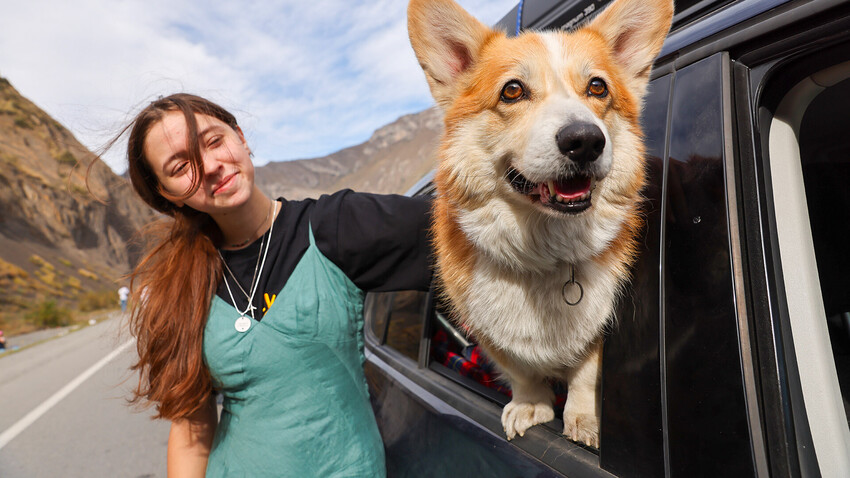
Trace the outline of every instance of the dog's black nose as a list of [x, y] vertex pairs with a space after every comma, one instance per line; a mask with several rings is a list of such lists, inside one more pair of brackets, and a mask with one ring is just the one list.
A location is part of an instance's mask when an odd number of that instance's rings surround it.
[[573, 123], [561, 128], [556, 135], [556, 141], [560, 151], [570, 159], [578, 163], [586, 163], [595, 161], [601, 154], [604, 148], [606, 142], [604, 134], [599, 127], [591, 123]]

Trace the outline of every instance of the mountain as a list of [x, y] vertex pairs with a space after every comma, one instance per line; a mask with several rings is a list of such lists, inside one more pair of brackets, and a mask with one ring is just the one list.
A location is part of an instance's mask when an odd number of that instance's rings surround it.
[[291, 199], [313, 197], [345, 188], [350, 188], [358, 191], [382, 193], [404, 193], [435, 166], [435, 156], [443, 125], [441, 112], [434, 107], [418, 113], [407, 115], [377, 130], [368, 141], [320, 158], [269, 163], [256, 169], [255, 177], [258, 187], [272, 197], [284, 197]]
[[60, 303], [72, 303], [87, 291], [117, 290], [116, 280], [129, 271], [140, 253], [132, 240], [140, 228], [154, 217], [153, 212], [135, 196], [126, 180], [116, 175], [75, 139], [71, 133], [34, 104], [20, 95], [6, 79], [0, 78], [0, 323], [43, 299], [55, 299]]
[[[7, 80], [0, 78], [0, 329], [21, 329], [22, 316], [47, 299], [55, 299], [59, 305], [75, 306], [94, 290], [107, 300], [117, 299], [118, 279], [132, 269], [140, 254], [138, 233], [156, 214], [134, 195], [127, 179], [120, 177], [75, 139], [71, 133], [34, 104], [19, 94]], [[272, 163], [257, 168], [255, 176], [258, 185], [268, 196], [294, 199], [317, 196], [344, 188], [377, 193], [403, 193], [433, 168], [437, 145], [442, 129], [442, 114], [433, 108], [416, 114], [407, 115], [377, 130], [368, 141], [320, 158]]]

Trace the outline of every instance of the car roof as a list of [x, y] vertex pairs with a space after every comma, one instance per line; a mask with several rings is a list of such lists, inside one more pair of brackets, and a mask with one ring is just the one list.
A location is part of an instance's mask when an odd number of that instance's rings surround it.
[[659, 55], [662, 58], [676, 51], [688, 48], [699, 41], [742, 23], [790, 1], [791, 0], [747, 0], [733, 2], [695, 19], [691, 18], [689, 23], [678, 25], [674, 24], [673, 30], [669, 35]]
[[[668, 73], [671, 68], [679, 68], [717, 52], [731, 49], [791, 24], [799, 24], [801, 19], [820, 14], [846, 2], [845, 0], [680, 0], [684, 6], [675, 15], [672, 29], [656, 61], [653, 78]], [[523, 29], [543, 29], [568, 25], [578, 25], [597, 13], [614, 0], [537, 0], [522, 2], [521, 24]], [[510, 35], [515, 35], [519, 2], [494, 26], [504, 30]]]
[[[725, 14], [718, 18], [704, 30], [701, 27], [699, 37], [703, 38], [724, 29], [746, 20], [792, 0], [703, 0], [694, 2], [679, 12], [678, 8], [673, 21], [673, 31], [689, 29], [687, 27], [723, 11]], [[557, 19], [591, 16], [614, 0], [536, 0], [522, 3], [522, 13], [521, 24], [522, 28], [545, 28]], [[520, 1], [495, 25], [512, 34], [516, 34], [516, 24]], [[677, 49], [687, 45], [679, 44]]]

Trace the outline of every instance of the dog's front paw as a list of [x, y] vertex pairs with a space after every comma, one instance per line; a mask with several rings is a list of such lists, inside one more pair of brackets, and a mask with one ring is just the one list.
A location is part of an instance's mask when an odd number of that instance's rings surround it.
[[502, 423], [508, 440], [513, 439], [517, 434], [524, 436], [525, 431], [529, 428], [537, 424], [549, 422], [554, 419], [554, 412], [552, 406], [547, 403], [533, 403], [512, 401], [504, 407], [502, 418]]
[[570, 439], [574, 441], [583, 443], [592, 447], [599, 448], [599, 422], [597, 416], [593, 414], [576, 414], [565, 411], [564, 418], [564, 434]]

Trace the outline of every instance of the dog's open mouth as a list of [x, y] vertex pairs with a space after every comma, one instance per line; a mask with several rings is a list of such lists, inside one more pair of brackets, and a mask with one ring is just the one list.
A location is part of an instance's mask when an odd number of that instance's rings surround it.
[[531, 182], [511, 166], [507, 173], [507, 178], [513, 188], [520, 193], [528, 197], [533, 202], [538, 202], [543, 206], [564, 213], [578, 213], [588, 209], [591, 205], [592, 190], [595, 186], [595, 178], [589, 175], [579, 174], [569, 177], [561, 177], [538, 183]]

